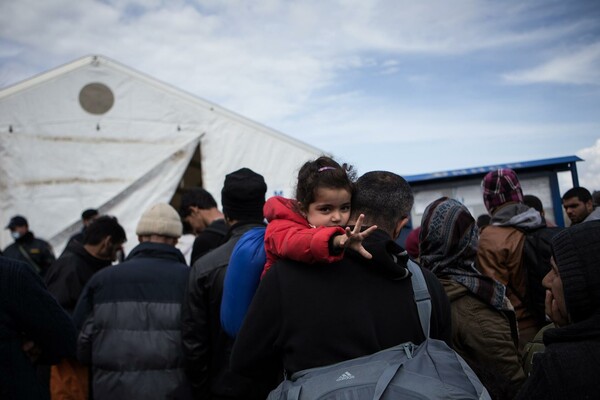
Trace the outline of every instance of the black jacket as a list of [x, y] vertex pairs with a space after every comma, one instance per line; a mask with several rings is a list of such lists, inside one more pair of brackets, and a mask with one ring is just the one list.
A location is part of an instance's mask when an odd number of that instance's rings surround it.
[[[235, 343], [231, 359], [231, 370], [258, 379], [264, 370], [278, 369], [282, 365], [289, 374], [309, 368], [326, 365], [370, 354], [409, 341], [418, 344], [424, 340], [410, 278], [405, 266], [408, 258], [405, 252], [394, 260], [394, 256], [404, 251], [384, 231], [378, 230], [362, 243], [373, 256], [370, 261], [349, 250], [341, 261], [330, 264], [306, 264], [282, 259], [270, 269], [262, 280]], [[440, 283], [430, 271], [423, 270], [432, 300], [431, 337], [442, 340], [451, 345], [451, 323], [450, 304]]]
[[214, 221], [201, 232], [196, 237], [194, 241], [191, 256], [191, 266], [201, 257], [213, 249], [214, 249], [223, 243], [224, 239], [228, 232], [229, 228], [223, 219], [219, 219]]
[[[55, 256], [51, 245], [47, 242], [34, 236], [32, 232], [28, 232], [18, 239], [4, 250], [3, 256], [24, 262], [33, 267], [38, 274], [43, 277], [46, 273], [51, 264], [55, 261]], [[23, 255], [23, 250], [27, 255], [28, 256]]]
[[59, 258], [53, 263], [45, 277], [45, 281], [49, 291], [53, 294], [60, 304], [67, 312], [72, 313], [84, 287], [93, 275], [100, 270], [112, 264], [110, 260], [104, 260], [96, 258], [86, 251], [82, 244], [78, 242], [72, 242]]
[[191, 269], [186, 296], [182, 310], [182, 325], [183, 345], [188, 376], [193, 385], [195, 397], [199, 399], [258, 399], [264, 392], [264, 388], [258, 388], [248, 379], [232, 373], [229, 369], [229, 358], [234, 341], [223, 331], [220, 321], [220, 310], [224, 279], [230, 256], [237, 242], [244, 233], [253, 228], [265, 224], [257, 222], [241, 222], [231, 227], [225, 243], [198, 259]]
[[94, 398], [103, 399], [191, 399], [191, 390], [185, 375], [181, 344], [180, 319], [181, 304], [187, 283], [189, 269], [181, 252], [173, 246], [157, 243], [141, 243], [132, 250], [125, 262], [103, 270], [93, 276], [86, 286], [74, 314], [75, 325], [80, 329], [77, 352], [80, 361], [92, 366], [92, 386]]
[[547, 329], [544, 333], [545, 352], [535, 355], [531, 374], [515, 399], [543, 399], [554, 400], [585, 399], [597, 399], [599, 395], [598, 384], [600, 380], [600, 310], [594, 315], [586, 320], [560, 328]]
[[76, 336], [75, 329], [70, 318], [47, 291], [41, 279], [26, 264], [0, 256], [0, 399], [41, 399], [48, 398], [48, 389], [44, 389], [36, 377], [35, 367], [22, 349], [24, 339], [31, 340], [42, 350], [38, 362], [42, 364], [56, 363], [63, 357], [74, 356]]

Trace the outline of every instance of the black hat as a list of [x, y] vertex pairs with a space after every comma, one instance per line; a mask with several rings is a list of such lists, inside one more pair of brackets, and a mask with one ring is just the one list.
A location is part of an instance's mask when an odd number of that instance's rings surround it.
[[568, 228], [556, 235], [552, 242], [554, 258], [562, 281], [566, 307], [574, 323], [586, 319], [600, 308], [600, 220], [581, 223]]
[[20, 215], [16, 215], [11, 218], [8, 224], [5, 228], [6, 229], [13, 229], [14, 227], [21, 226], [28, 226], [28, 222], [25, 217], [24, 217]]
[[86, 210], [82, 212], [81, 217], [84, 220], [88, 220], [98, 215], [98, 210], [94, 209], [86, 209]]
[[224, 215], [229, 219], [236, 220], [263, 220], [263, 208], [265, 201], [265, 195], [267, 188], [264, 177], [247, 168], [243, 168], [226, 175], [223, 188], [221, 193], [223, 210]]

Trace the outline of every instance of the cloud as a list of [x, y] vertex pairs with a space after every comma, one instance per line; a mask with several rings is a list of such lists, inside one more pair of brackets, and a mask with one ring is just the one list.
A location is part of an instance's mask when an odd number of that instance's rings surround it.
[[579, 182], [581, 186], [585, 187], [592, 192], [595, 190], [600, 190], [600, 139], [598, 139], [593, 146], [581, 150], [576, 154], [585, 161], [577, 164], [578, 170]]
[[546, 62], [538, 66], [528, 69], [511, 73], [504, 75], [504, 79], [510, 83], [522, 84], [539, 83], [582, 84], [587, 84], [600, 85], [600, 41], [592, 44], [587, 45], [573, 51], [565, 52]]
[[[372, 158], [361, 150], [385, 145], [392, 154], [408, 148], [410, 155], [390, 156], [390, 163], [400, 164], [407, 157], [412, 167], [423, 172], [564, 155], [591, 143], [590, 132], [598, 132], [599, 117], [572, 115], [564, 121], [540, 112], [548, 103], [532, 96], [522, 85], [530, 82], [598, 84], [600, 71], [597, 19], [594, 14], [581, 12], [580, 2], [532, 1], [433, 0], [425, 2], [406, 0], [285, 1], [201, 0], [111, 0], [75, 2], [68, 0], [0, 1], [0, 86], [5, 86], [88, 54], [102, 54], [174, 86], [280, 130], [333, 153], [341, 146], [360, 146], [352, 157]], [[516, 85], [499, 85], [503, 91], [499, 96], [494, 86], [501, 71], [506, 71], [505, 80]], [[557, 90], [549, 101], [555, 110], [565, 101]], [[593, 92], [589, 102], [598, 101]], [[578, 107], [571, 102], [565, 108]]]

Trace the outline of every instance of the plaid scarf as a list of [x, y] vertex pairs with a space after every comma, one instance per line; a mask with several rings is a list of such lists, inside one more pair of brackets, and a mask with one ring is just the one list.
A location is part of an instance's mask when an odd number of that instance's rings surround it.
[[421, 224], [420, 241], [420, 262], [423, 267], [429, 269], [439, 277], [443, 277], [457, 282], [466, 287], [471, 293], [484, 302], [499, 310], [512, 310], [512, 306], [506, 297], [506, 287], [490, 277], [481, 274], [475, 267], [474, 261], [477, 253], [478, 231], [474, 219], [466, 207], [457, 201], [443, 196], [431, 203], [425, 210]]

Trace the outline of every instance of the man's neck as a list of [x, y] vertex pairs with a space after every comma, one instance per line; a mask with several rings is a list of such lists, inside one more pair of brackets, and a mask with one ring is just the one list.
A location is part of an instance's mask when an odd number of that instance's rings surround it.
[[101, 244], [95, 245], [88, 244], [84, 244], [83, 247], [85, 251], [95, 258], [103, 260], [109, 260], [107, 258], [102, 256], [101, 249], [102, 248]]
[[211, 224], [215, 221], [220, 219], [224, 219], [224, 216], [222, 212], [221, 212], [216, 208], [211, 208], [213, 209], [204, 210], [204, 214], [203, 216], [205, 219], [207, 225]]

